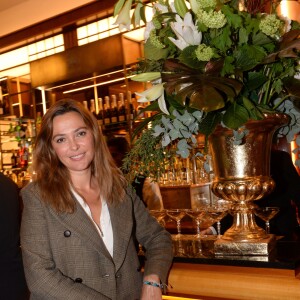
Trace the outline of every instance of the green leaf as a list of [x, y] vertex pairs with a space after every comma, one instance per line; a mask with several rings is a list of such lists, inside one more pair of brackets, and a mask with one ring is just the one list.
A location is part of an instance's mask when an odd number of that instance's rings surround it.
[[160, 116], [160, 114], [156, 114], [154, 115], [144, 119], [134, 130], [132, 135], [131, 140], [135, 140], [133, 139], [140, 134], [146, 127], [147, 129], [147, 126], [150, 122], [154, 120]]
[[249, 71], [247, 80], [245, 80], [245, 86], [246, 90], [251, 91], [256, 89], [262, 86], [268, 79], [263, 73], [257, 72], [250, 72]]
[[190, 107], [204, 111], [204, 112], [208, 112], [217, 110], [223, 108], [225, 105], [223, 96], [219, 93], [216, 89], [209, 86], [202, 86], [195, 90], [190, 97], [189, 106]]
[[214, 130], [217, 125], [220, 124], [221, 121], [223, 116], [222, 113], [218, 112], [209, 112], [211, 113], [207, 113], [207, 114], [202, 120], [199, 125], [199, 132], [205, 135], [205, 136], [209, 136]]
[[231, 56], [226, 56], [224, 61], [224, 65], [223, 66], [221, 75], [223, 76], [227, 74], [233, 74], [235, 70], [235, 67], [233, 63], [234, 62], [234, 58]]
[[[181, 104], [180, 99], [180, 97], [173, 95], [172, 96], [167, 94], [166, 97], [167, 102], [175, 109], [179, 111], [183, 111], [185, 108], [185, 106]], [[172, 109], [170, 109], [170, 113], [172, 113]]]
[[221, 10], [227, 18], [229, 24], [234, 28], [240, 28], [242, 25], [242, 19], [240, 15], [233, 11], [234, 10], [227, 5], [223, 5]]
[[146, 6], [143, 5], [140, 9], [140, 17], [142, 21], [146, 24], [147, 21], [146, 16]]
[[262, 61], [266, 55], [266, 54], [262, 47], [250, 45], [242, 45], [244, 46], [240, 48], [235, 52], [236, 58], [236, 66], [242, 70], [245, 71], [252, 69], [254, 67]]
[[180, 136], [181, 138], [181, 136], [180, 132], [176, 129], [171, 129], [169, 133], [169, 135], [171, 138], [171, 140], [175, 140], [179, 138]]
[[223, 123], [224, 123], [226, 127], [233, 129], [237, 129], [246, 123], [249, 119], [249, 115], [247, 109], [241, 105], [235, 102], [230, 106], [229, 106], [224, 114], [223, 119]]
[[125, 0], [120, 0], [115, 4], [114, 8], [114, 12], [113, 16], [116, 17], [114, 16], [118, 15], [122, 8], [125, 2]]
[[159, 72], [148, 72], [144, 73], [141, 73], [131, 78], [131, 80], [141, 82], [152, 81], [160, 78], [161, 77], [161, 73]]
[[250, 119], [257, 120], [263, 119], [264, 117], [260, 110], [257, 107], [252, 101], [245, 97], [243, 97], [243, 103], [246, 109], [247, 109], [250, 116]]
[[223, 28], [222, 29], [221, 33], [211, 40], [211, 44], [218, 49], [219, 49], [223, 52], [226, 52], [226, 50], [231, 48], [232, 46], [231, 31], [229, 26], [228, 25]]
[[244, 44], [248, 42], [248, 34], [246, 29], [242, 27], [241, 29], [240, 27], [239, 34], [239, 43], [240, 45]]
[[262, 45], [272, 43], [272, 42], [271, 38], [270, 38], [262, 32], [260, 30], [258, 33], [253, 35], [252, 38], [253, 45]]
[[184, 0], [174, 0], [174, 4], [176, 12], [180, 15], [181, 18], [184, 18], [185, 15], [188, 11], [188, 9], [186, 5]]
[[186, 129], [186, 127], [182, 122], [177, 119], [175, 119], [173, 123], [175, 129], [177, 129], [179, 131], [185, 129]]
[[144, 46], [145, 59], [154, 60], [166, 59], [168, 56], [168, 50], [166, 49], [160, 49], [154, 46], [150, 41], [150, 39], [148, 39]]
[[203, 69], [205, 65], [205, 62], [200, 61], [196, 58], [195, 51], [197, 48], [197, 46], [189, 46], [185, 48], [182, 51], [179, 56], [179, 61], [189, 67], [195, 69]]

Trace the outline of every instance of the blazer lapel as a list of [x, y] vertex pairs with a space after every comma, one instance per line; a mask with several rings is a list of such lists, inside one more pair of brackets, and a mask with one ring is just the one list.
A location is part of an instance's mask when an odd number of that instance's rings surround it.
[[131, 236], [132, 230], [132, 216], [131, 212], [132, 210], [132, 206], [128, 205], [128, 201], [124, 201], [123, 203], [116, 205], [109, 205], [109, 209], [111, 221], [113, 229], [114, 236], [113, 238], [114, 242], [113, 259], [115, 264], [116, 272], [120, 268], [125, 258], [128, 245]]
[[67, 213], [61, 214], [57, 214], [51, 210], [52, 214], [56, 217], [58, 221], [65, 224], [66, 227], [80, 235], [83, 240], [83, 243], [89, 244], [94, 248], [100, 253], [104, 255], [111, 260], [112, 259], [94, 224], [79, 203], [76, 200], [76, 210], [73, 214]]

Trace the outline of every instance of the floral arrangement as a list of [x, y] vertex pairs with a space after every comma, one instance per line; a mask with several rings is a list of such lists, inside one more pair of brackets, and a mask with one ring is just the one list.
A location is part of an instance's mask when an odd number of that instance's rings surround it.
[[[278, 15], [276, 8], [279, 2], [259, 0], [175, 0], [143, 1], [135, 0], [119, 0], [115, 6], [116, 23], [129, 30], [131, 23], [137, 27], [142, 19], [146, 25], [145, 33], [144, 56], [139, 62], [134, 80], [153, 83], [149, 89], [139, 94], [138, 102], [151, 102], [146, 109], [157, 112], [141, 124], [139, 130], [147, 128], [137, 140], [128, 159], [128, 167], [138, 157], [143, 163], [137, 163], [139, 170], [149, 175], [159, 168], [165, 155], [173, 155], [168, 152], [175, 148], [178, 155], [186, 158], [191, 155], [191, 151], [197, 142], [196, 135], [202, 134], [208, 137], [218, 124], [233, 130], [238, 144], [247, 132], [242, 126], [249, 120], [261, 120], [265, 113], [283, 112], [290, 116], [290, 123], [279, 130], [279, 136], [286, 136], [289, 143], [300, 130], [300, 24]], [[145, 9], [148, 5], [152, 7], [153, 15], [150, 21], [145, 20]], [[131, 19], [129, 12], [133, 6], [134, 13]], [[296, 141], [300, 146], [300, 137]], [[151, 121], [152, 127], [146, 125]]]

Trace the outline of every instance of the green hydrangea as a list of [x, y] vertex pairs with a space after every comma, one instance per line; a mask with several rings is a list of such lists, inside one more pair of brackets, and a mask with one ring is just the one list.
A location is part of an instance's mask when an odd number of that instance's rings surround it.
[[217, 4], [217, 1], [215, 0], [197, 0], [197, 2], [199, 5], [199, 7], [204, 9], [207, 8], [215, 8]]
[[201, 9], [198, 10], [197, 16], [198, 20], [206, 26], [206, 27], [211, 28], [222, 28], [227, 22], [227, 20], [224, 14], [220, 11], [217, 12], [212, 10], [208, 12]]
[[153, 18], [152, 21], [153, 24], [156, 29], [161, 29], [162, 28], [162, 24], [161, 23], [157, 18]]
[[149, 38], [152, 45], [159, 49], [161, 49], [165, 48], [165, 45], [161, 42], [159, 38], [156, 34], [156, 31], [154, 30], [153, 29], [150, 33]]
[[276, 37], [280, 32], [280, 30], [283, 24], [282, 23], [276, 16], [277, 15], [271, 14], [273, 15], [268, 15], [262, 19], [259, 25], [259, 28], [262, 32], [271, 37], [276, 38]]
[[195, 51], [196, 56], [199, 61], [208, 61], [213, 57], [214, 53], [213, 49], [210, 47], [204, 44], [200, 44]]

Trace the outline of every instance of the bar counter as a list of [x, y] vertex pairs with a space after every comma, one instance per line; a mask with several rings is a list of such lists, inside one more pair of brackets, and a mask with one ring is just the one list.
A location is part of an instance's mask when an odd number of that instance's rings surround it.
[[240, 256], [214, 257], [214, 255], [207, 253], [204, 245], [203, 253], [209, 256], [206, 258], [197, 258], [175, 257], [173, 263], [169, 276], [169, 283], [168, 296], [174, 296], [174, 299], [182, 299], [184, 298], [209, 300], [216, 299], [224, 299], [275, 300], [290, 299], [295, 300], [300, 299], [300, 241], [286, 241], [278, 239], [274, 250], [267, 256]]

